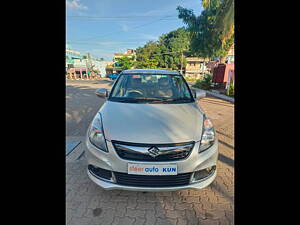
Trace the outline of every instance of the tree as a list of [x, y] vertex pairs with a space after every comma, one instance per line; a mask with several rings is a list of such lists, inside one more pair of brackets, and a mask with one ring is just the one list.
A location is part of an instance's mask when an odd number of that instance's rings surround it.
[[[149, 41], [142, 47], [137, 48], [136, 52], [137, 56], [137, 68], [163, 68], [179, 70], [181, 66], [181, 53], [187, 54], [189, 51], [190, 41], [190, 37], [188, 31], [182, 27], [178, 29], [170, 32], [166, 34], [161, 35], [158, 41], [154, 42], [155, 41]], [[185, 64], [185, 60], [183, 60], [183, 64]]]
[[117, 61], [119, 65], [123, 70], [130, 69], [133, 67], [134, 67], [134, 59], [126, 56], [125, 56], [118, 58]]
[[202, 3], [204, 9], [199, 17], [195, 15], [192, 10], [186, 9], [180, 6], [177, 9], [179, 13], [179, 17], [187, 26], [187, 30], [190, 32], [192, 53], [198, 56], [208, 58], [216, 57], [220, 57], [221, 62], [223, 62], [226, 55], [227, 55], [230, 48], [233, 44], [234, 40], [233, 13], [233, 0], [203, 0]]
[[137, 48], [136, 51], [137, 68], [145, 68], [147, 60], [151, 59], [155, 59], [158, 63], [159, 59], [159, 55], [160, 51], [158, 43], [159, 42], [149, 41], [142, 47]]
[[141, 69], [157, 69], [158, 61], [154, 58], [152, 59], [146, 59], [142, 61], [137, 61], [136, 66], [136, 68]]
[[[225, 41], [231, 37], [234, 33], [234, 1], [232, 0], [223, 0], [218, 8], [216, 15], [215, 27], [218, 32], [220, 32], [221, 36], [220, 35], [223, 44], [225, 44]], [[203, 0], [202, 3], [203, 7], [206, 9], [210, 7], [210, 2], [213, 0]]]
[[[167, 68], [179, 70], [181, 68], [182, 54], [186, 54], [189, 52], [190, 48], [190, 39], [188, 31], [187, 32], [185, 28], [180, 28], [178, 29], [170, 32], [161, 36], [159, 40], [160, 43], [162, 47], [161, 46], [162, 51], [161, 52], [164, 64], [162, 62], [161, 66], [167, 67]], [[184, 65], [185, 63], [185, 59], [183, 63]]]

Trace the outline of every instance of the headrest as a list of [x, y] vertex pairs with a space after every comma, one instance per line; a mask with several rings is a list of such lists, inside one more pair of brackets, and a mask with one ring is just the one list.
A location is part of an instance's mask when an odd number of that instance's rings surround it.
[[141, 83], [141, 78], [131, 78], [131, 85], [134, 86], [139, 86]]
[[168, 86], [169, 84], [169, 79], [167, 78], [160, 78], [159, 81], [159, 85], [162, 86]]

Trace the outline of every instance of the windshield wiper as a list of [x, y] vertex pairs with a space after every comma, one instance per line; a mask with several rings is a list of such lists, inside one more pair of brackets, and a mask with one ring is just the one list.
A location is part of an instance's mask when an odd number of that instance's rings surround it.
[[158, 98], [154, 98], [146, 97], [143, 97], [139, 98], [133, 98], [134, 100], [139, 101], [148, 101], [152, 103], [155, 102], [162, 102], [165, 100]]
[[174, 98], [172, 99], [166, 99], [163, 101], [170, 102], [180, 102], [185, 101], [183, 102], [190, 101], [192, 100], [189, 98]]
[[139, 102], [137, 100], [129, 98], [119, 98], [117, 99], [111, 99], [112, 101], [121, 102], [125, 102], [134, 103]]
[[146, 97], [142, 97], [138, 98], [133, 98], [131, 99], [140, 100], [162, 100], [160, 98], [156, 98]]
[[125, 98], [111, 99], [111, 100], [119, 102], [137, 103], [141, 102], [158, 103], [168, 103], [183, 102], [187, 102], [185, 101], [191, 102], [191, 99], [189, 98], [156, 98], [146, 97], [142, 97], [140, 98]]
[[133, 98], [134, 100], [139, 101], [149, 101], [149, 103], [167, 103], [184, 102], [191, 102], [191, 99], [189, 98], [153, 98], [147, 97], [143, 97], [141, 98]]
[[135, 103], [148, 101], [152, 103], [153, 102], [160, 102], [164, 101], [158, 98], [152, 98], [142, 97], [140, 98], [122, 98], [110, 99], [113, 101], [122, 102]]

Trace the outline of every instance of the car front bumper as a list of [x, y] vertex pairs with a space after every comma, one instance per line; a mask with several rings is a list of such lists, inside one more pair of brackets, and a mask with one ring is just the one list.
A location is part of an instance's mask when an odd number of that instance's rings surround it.
[[85, 150], [86, 155], [87, 163], [103, 169], [117, 172], [126, 173], [128, 172], [128, 163], [157, 164], [177, 164], [178, 174], [185, 173], [193, 173], [189, 185], [169, 187], [148, 187], [126, 186], [111, 182], [104, 179], [100, 179], [96, 177], [88, 170], [87, 171], [89, 178], [98, 185], [104, 189], [108, 190], [112, 190], [116, 189], [120, 190], [141, 191], [174, 191], [186, 189], [201, 189], [207, 186], [212, 183], [215, 178], [217, 174], [217, 169], [211, 174], [207, 177], [201, 180], [195, 182], [191, 182], [195, 171], [199, 170], [204, 169], [211, 166], [216, 166], [217, 161], [218, 157], [218, 140], [207, 150], [201, 153], [198, 153], [199, 146], [199, 142], [196, 142], [193, 149], [191, 153], [187, 159], [175, 161], [165, 162], [141, 162], [126, 160], [120, 158], [115, 151], [113, 146], [111, 142], [107, 141], [108, 153], [98, 150], [95, 146], [91, 144], [87, 137], [86, 142], [87, 149]]

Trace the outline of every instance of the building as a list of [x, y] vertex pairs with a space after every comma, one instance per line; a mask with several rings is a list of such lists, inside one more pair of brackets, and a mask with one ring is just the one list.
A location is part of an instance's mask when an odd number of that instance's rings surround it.
[[[213, 74], [214, 73], [214, 69], [220, 64], [219, 57], [216, 57], [214, 60], [210, 61], [206, 64], [207, 70], [207, 71], [209, 74]], [[230, 48], [225, 60], [225, 64], [234, 64], [234, 43], [231, 48]], [[234, 69], [230, 72], [234, 73]]]
[[75, 51], [71, 49], [70, 45], [67, 44], [66, 47], [66, 68], [74, 68], [74, 64], [78, 63], [79, 62], [83, 59], [83, 57], [79, 51]]
[[213, 70], [213, 75], [212, 82], [215, 83], [215, 87], [217, 87], [224, 90], [224, 91], [229, 88], [230, 83], [235, 81], [234, 61], [234, 44], [233, 44], [229, 51], [227, 56], [226, 58], [226, 62], [224, 63], [219, 63], [216, 65], [215, 66]]
[[234, 65], [233, 63], [229, 64], [225, 64], [221, 63], [219, 65], [214, 68], [212, 80], [213, 83], [215, 83], [215, 87], [222, 89], [228, 88], [230, 82], [234, 82], [235, 78], [234, 69]]
[[109, 74], [114, 73], [120, 73], [122, 70], [119, 66], [117, 62], [111, 61], [112, 62], [107, 62], [105, 70], [106, 72], [106, 78]]
[[204, 75], [207, 71], [206, 62], [203, 58], [193, 57], [187, 57], [186, 59], [185, 76], [188, 77], [199, 79], [202, 79]]
[[68, 76], [68, 78], [73, 79], [81, 79], [87, 76], [86, 57], [82, 55], [79, 51], [75, 51], [71, 49], [70, 45], [67, 44], [66, 47], [66, 72]]
[[105, 77], [106, 75], [106, 65], [110, 63], [106, 61], [105, 62], [102, 58], [100, 59], [99, 59], [92, 57], [88, 52], [87, 55], [82, 54], [78, 51], [75, 51], [71, 49], [70, 45], [66, 45], [66, 71], [69, 79], [87, 79], [101, 77]]
[[118, 58], [126, 57], [133, 58], [134, 58], [135, 61], [136, 51], [135, 49], [127, 49], [126, 52], [122, 53], [114, 53], [113, 61], [111, 62], [107, 62], [106, 65], [106, 69], [105, 67], [106, 72], [106, 76], [107, 76], [112, 73], [118, 73], [122, 72], [122, 68], [119, 66], [118, 62]]
[[213, 74], [214, 68], [217, 67], [218, 63], [219, 65], [218, 61], [209, 61], [206, 66], [207, 68], [208, 74]]
[[114, 57], [113, 61], [116, 62], [118, 58], [124, 57], [128, 57], [131, 58], [135, 56], [136, 54], [136, 50], [132, 49], [127, 49], [127, 51], [123, 53], [114, 53]]
[[107, 65], [111, 64], [114, 62], [106, 61], [102, 60], [94, 59], [92, 62], [94, 66], [95, 70], [97, 70], [100, 77], [106, 77], [107, 71], [106, 72]]

